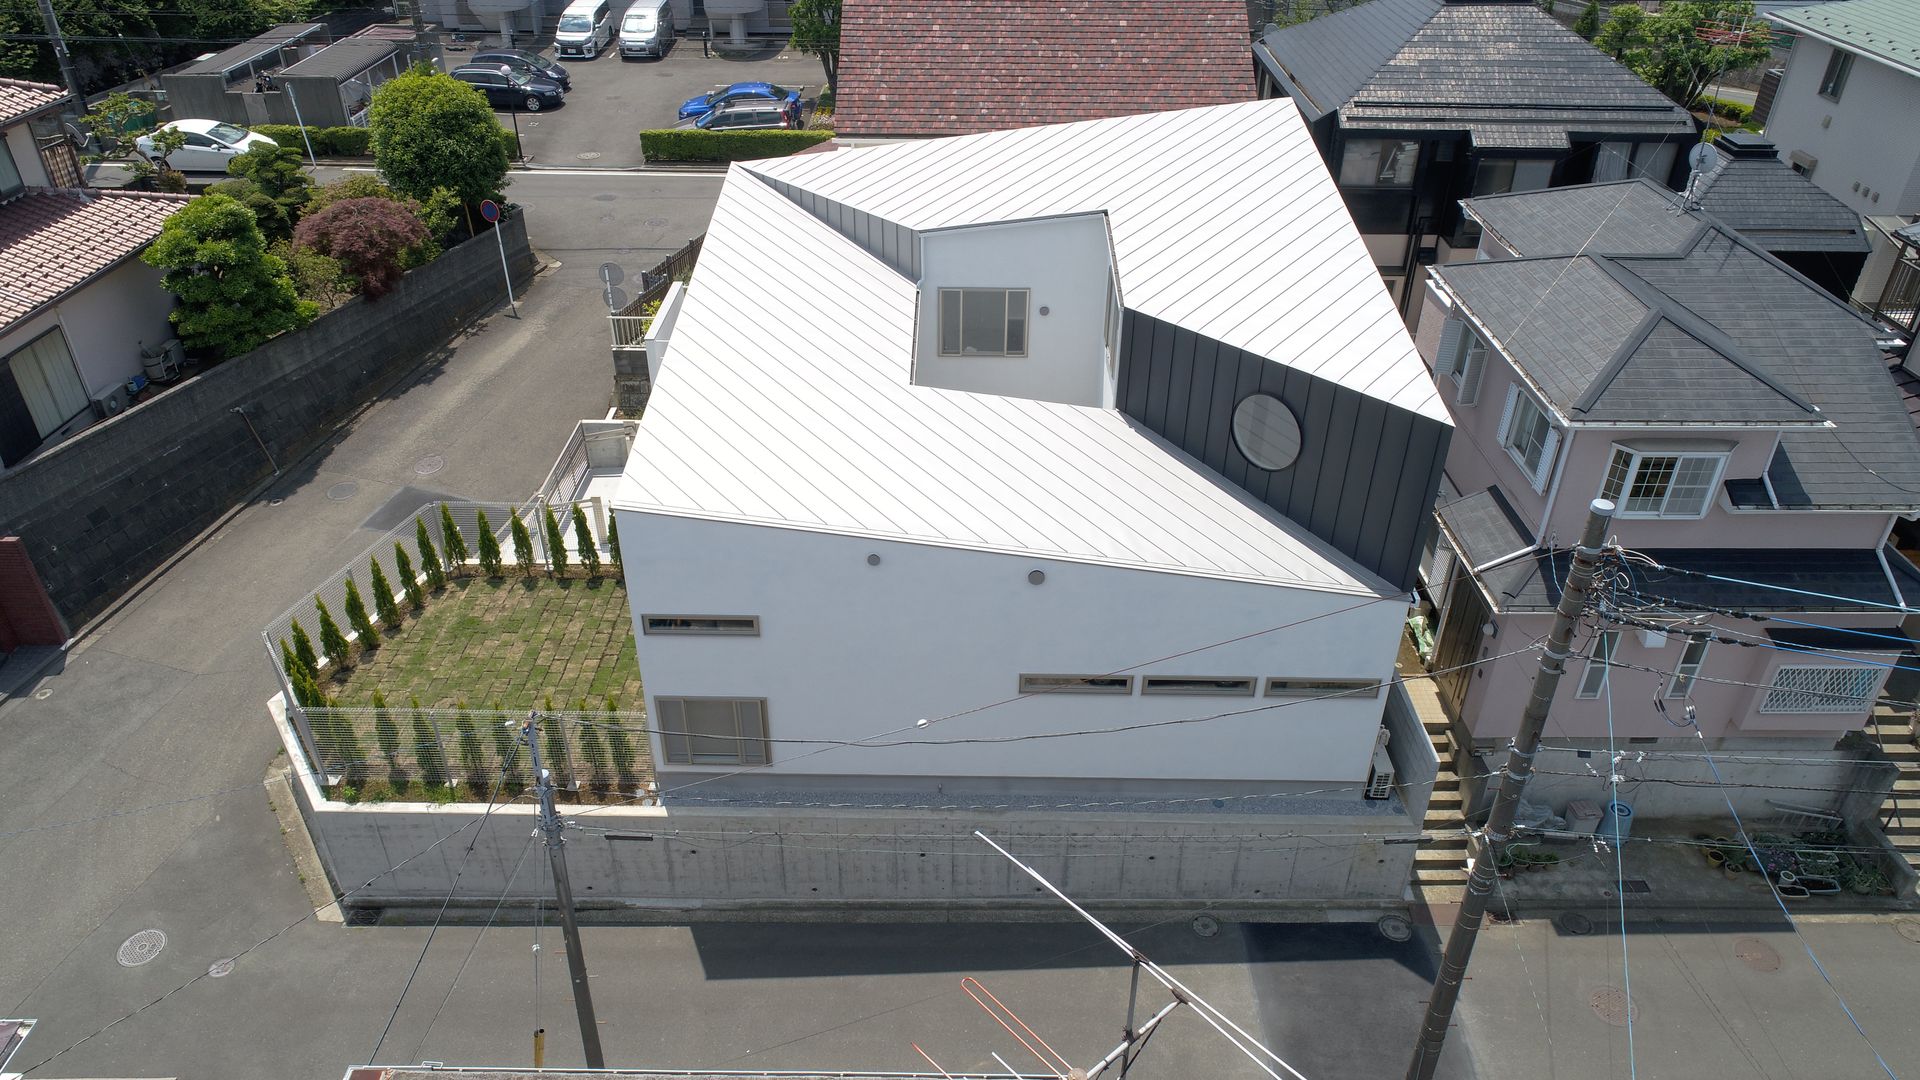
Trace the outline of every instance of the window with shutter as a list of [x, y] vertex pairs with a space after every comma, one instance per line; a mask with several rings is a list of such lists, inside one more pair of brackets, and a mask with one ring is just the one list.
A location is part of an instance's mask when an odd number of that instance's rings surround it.
[[1508, 431], [1511, 424], [1519, 393], [1518, 383], [1509, 385], [1503, 408], [1502, 415], [1497, 428], [1496, 437], [1504, 446], [1507, 439]]

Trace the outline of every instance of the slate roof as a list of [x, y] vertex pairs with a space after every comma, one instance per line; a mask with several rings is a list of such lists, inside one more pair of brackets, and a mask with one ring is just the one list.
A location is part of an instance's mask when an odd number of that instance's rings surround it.
[[319, 23], [290, 23], [277, 25], [246, 41], [196, 61], [172, 74], [181, 75], [202, 75], [211, 74], [224, 76], [259, 59], [272, 56], [287, 44], [313, 37], [323, 37], [327, 26]]
[[389, 57], [410, 47], [410, 42], [380, 37], [351, 37], [331, 44], [281, 71], [280, 77], [300, 77], [329, 78], [339, 81], [348, 80]]
[[1690, 114], [1530, 3], [1442, 3], [1438, 0], [1371, 0], [1352, 8], [1283, 29], [1270, 29], [1254, 50], [1257, 61], [1298, 92], [1305, 110], [1313, 119], [1337, 110], [1342, 130], [1455, 131], [1471, 133], [1478, 147], [1508, 149], [1565, 148], [1571, 139], [1600, 135], [1689, 135], [1696, 129]]
[[948, 0], [844, 0], [835, 126], [841, 136], [919, 136], [960, 134], [1246, 101], [1255, 98], [1247, 7], [1237, 0]]
[[0, 78], [0, 125], [11, 124], [57, 105], [69, 96], [65, 88], [55, 85], [11, 78]]
[[1497, 485], [1436, 507], [1436, 514], [1451, 537], [1456, 550], [1471, 569], [1481, 568], [1534, 548], [1538, 542]]
[[1769, 252], [1868, 252], [1871, 248], [1858, 214], [1780, 159], [1773, 144], [1760, 136], [1743, 132], [1728, 132], [1710, 144], [1716, 151], [1714, 164], [1701, 175], [1693, 191], [1693, 202]]
[[1911, 0], [1842, 0], [1832, 3], [1783, 9], [1766, 13], [1766, 18], [1788, 29], [1881, 61], [1913, 75], [1920, 76], [1920, 5]]
[[[1465, 201], [1468, 211], [1524, 257], [1448, 264], [1434, 268], [1435, 277], [1560, 415], [1573, 422], [1641, 423], [1677, 428], [1700, 424], [1788, 426], [1767, 476], [1783, 509], [1920, 510], [1920, 441], [1901, 395], [1890, 382], [1876, 326], [1706, 213], [1676, 210], [1672, 195], [1639, 181]], [[1614, 193], [1616, 212], [1596, 224], [1592, 216], [1606, 205], [1595, 192]], [[1680, 240], [1670, 251], [1631, 234], [1636, 223], [1658, 241]]]
[[189, 201], [189, 196], [93, 189], [83, 194], [69, 190], [36, 188], [0, 206], [0, 331], [140, 252], [157, 237], [164, 221]]

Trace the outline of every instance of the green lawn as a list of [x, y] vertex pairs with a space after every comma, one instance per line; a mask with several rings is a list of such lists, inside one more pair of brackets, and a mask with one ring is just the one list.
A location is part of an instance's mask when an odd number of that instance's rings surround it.
[[593, 710], [605, 709], [609, 694], [623, 711], [641, 709], [642, 691], [625, 588], [617, 578], [556, 580], [538, 577], [491, 580], [475, 577], [451, 584], [439, 595], [428, 594], [425, 609], [371, 652], [362, 652], [354, 666], [328, 688], [340, 706], [367, 706], [377, 688], [394, 707], [405, 706], [414, 695], [424, 707], [543, 708], [550, 697], [553, 709], [573, 709], [584, 696]]

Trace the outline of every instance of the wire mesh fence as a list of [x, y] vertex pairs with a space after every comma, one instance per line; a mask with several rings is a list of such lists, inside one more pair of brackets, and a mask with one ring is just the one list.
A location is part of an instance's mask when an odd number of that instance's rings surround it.
[[[533, 785], [532, 757], [519, 733], [529, 714], [513, 710], [346, 707], [316, 707], [303, 710], [312, 734], [317, 768], [336, 795], [355, 800], [485, 801], [497, 781], [505, 793], [516, 793]], [[542, 711], [537, 720], [541, 766], [551, 772], [556, 788], [579, 801], [626, 801], [642, 796], [654, 778], [644, 712]]]

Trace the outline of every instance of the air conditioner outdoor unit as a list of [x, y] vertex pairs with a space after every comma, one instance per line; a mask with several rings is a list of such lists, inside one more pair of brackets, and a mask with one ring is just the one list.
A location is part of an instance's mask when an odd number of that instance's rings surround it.
[[1395, 778], [1393, 765], [1389, 753], [1382, 747], [1374, 752], [1372, 763], [1372, 769], [1364, 795], [1368, 800], [1385, 800], [1392, 797]]
[[129, 403], [129, 399], [126, 387], [123, 383], [117, 383], [107, 389], [97, 392], [91, 399], [92, 410], [97, 419], [105, 419], [118, 414], [126, 409]]

